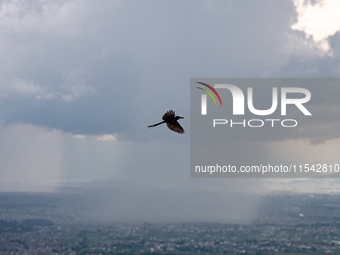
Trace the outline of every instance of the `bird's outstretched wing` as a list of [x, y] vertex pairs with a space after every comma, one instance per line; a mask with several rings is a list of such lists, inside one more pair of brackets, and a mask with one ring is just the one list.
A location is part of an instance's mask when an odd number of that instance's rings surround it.
[[167, 127], [171, 130], [178, 133], [183, 134], [185, 133], [184, 129], [182, 128], [180, 124], [176, 121], [177, 122], [167, 123]]
[[173, 118], [175, 116], [175, 112], [172, 110], [167, 111], [163, 116], [162, 119], [165, 120], [171, 118]]

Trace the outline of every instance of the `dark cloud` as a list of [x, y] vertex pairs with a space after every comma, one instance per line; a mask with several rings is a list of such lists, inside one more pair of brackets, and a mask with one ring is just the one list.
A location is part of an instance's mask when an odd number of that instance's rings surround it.
[[[6, 123], [26, 123], [60, 129], [66, 132], [89, 134], [119, 133], [130, 139], [149, 139], [143, 128], [161, 117], [165, 111], [172, 109], [184, 116], [189, 116], [189, 77], [236, 77], [291, 76], [299, 70], [309, 69], [336, 64], [330, 57], [314, 63], [302, 62], [285, 48], [290, 39], [287, 34], [291, 32], [290, 27], [296, 16], [293, 4], [287, 1], [272, 2], [268, 1], [251, 2], [227, 1], [201, 1], [193, 3], [148, 1], [142, 3], [137, 1], [123, 2], [101, 1], [100, 3], [71, 1], [56, 4], [49, 3], [60, 13], [66, 17], [62, 18], [53, 12], [50, 19], [46, 19], [46, 12], [38, 3], [22, 6], [21, 14], [30, 17], [36, 22], [12, 25], [4, 24], [6, 28], [16, 28], [6, 34], [4, 42], [6, 46], [12, 45], [12, 51], [5, 56], [4, 61], [12, 60], [12, 67], [3, 69], [3, 77], [17, 77], [27, 82], [32, 81], [45, 90], [45, 98], [49, 94], [53, 98], [37, 100], [34, 96], [23, 98], [15, 94], [5, 100], [1, 100], [2, 118]], [[328, 75], [335, 71], [325, 70], [324, 74]], [[31, 32], [22, 33], [23, 26]], [[54, 25], [57, 20], [60, 24]]]

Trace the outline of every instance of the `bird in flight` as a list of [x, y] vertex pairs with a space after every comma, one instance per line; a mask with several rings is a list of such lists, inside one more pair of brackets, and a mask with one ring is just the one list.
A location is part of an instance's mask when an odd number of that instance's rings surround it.
[[186, 132], [184, 130], [178, 122], [177, 120], [180, 119], [184, 119], [184, 117], [176, 116], [175, 117], [175, 113], [173, 110], [169, 110], [162, 116], [163, 121], [153, 125], [148, 126], [148, 128], [154, 127], [164, 123], [166, 123], [167, 127], [171, 130], [178, 133], [183, 134]]

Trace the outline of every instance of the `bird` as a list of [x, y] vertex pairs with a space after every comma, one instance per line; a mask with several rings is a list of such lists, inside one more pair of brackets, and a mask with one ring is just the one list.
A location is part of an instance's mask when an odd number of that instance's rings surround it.
[[178, 133], [183, 134], [186, 132], [178, 122], [177, 120], [180, 119], [184, 119], [184, 117], [176, 116], [175, 117], [175, 113], [173, 110], [169, 110], [162, 116], [163, 121], [153, 125], [148, 126], [148, 128], [154, 127], [164, 123], [166, 123], [167, 127], [171, 130]]

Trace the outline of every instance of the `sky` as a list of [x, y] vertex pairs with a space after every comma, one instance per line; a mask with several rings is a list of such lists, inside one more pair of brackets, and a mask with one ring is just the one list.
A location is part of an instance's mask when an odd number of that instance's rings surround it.
[[[44, 1], [5, 0], [0, 2], [0, 122], [0, 191], [45, 192], [65, 192], [69, 190], [81, 190], [89, 199], [87, 203], [95, 203], [100, 216], [123, 220], [194, 220], [237, 221], [248, 220], [261, 203], [260, 199], [254, 199], [251, 194], [291, 191], [298, 192], [339, 192], [337, 180], [310, 180], [210, 179], [198, 180], [189, 178], [190, 125], [189, 92], [190, 78], [200, 77], [267, 78], [340, 78], [340, 35], [339, 0], [272, 0], [178, 1], [135, 0], [123, 1], [88, 1], [84, 0]], [[339, 153], [340, 135], [337, 131], [340, 124], [336, 119], [327, 127], [330, 135], [312, 135], [299, 138], [265, 141], [264, 148], [278, 148], [288, 160], [292, 155], [310, 160], [330, 160], [335, 163]], [[184, 135], [171, 132], [164, 125], [149, 130], [146, 126], [159, 122], [163, 114], [171, 109], [185, 119], [179, 121], [186, 131]], [[328, 104], [329, 113], [339, 114], [338, 94], [320, 90]]]

